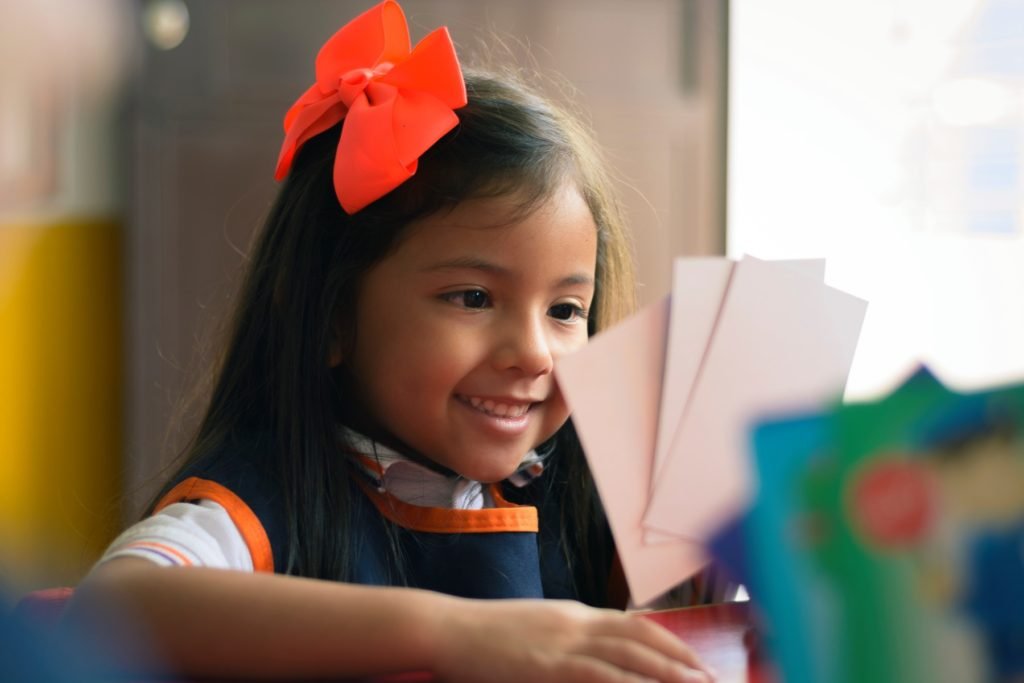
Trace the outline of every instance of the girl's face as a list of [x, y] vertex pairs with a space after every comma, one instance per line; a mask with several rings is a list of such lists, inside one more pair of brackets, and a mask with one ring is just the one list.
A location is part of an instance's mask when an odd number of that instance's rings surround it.
[[364, 279], [357, 306], [355, 343], [347, 362], [355, 378], [361, 402], [380, 427], [422, 455], [470, 479], [490, 482], [509, 477], [526, 453], [553, 435], [568, 418], [568, 409], [552, 375], [554, 360], [587, 343], [586, 315], [593, 297], [597, 246], [596, 227], [589, 210], [576, 188], [568, 184], [524, 219], [509, 221], [516, 204], [511, 197], [465, 201], [453, 210], [412, 223], [396, 250], [371, 269]]

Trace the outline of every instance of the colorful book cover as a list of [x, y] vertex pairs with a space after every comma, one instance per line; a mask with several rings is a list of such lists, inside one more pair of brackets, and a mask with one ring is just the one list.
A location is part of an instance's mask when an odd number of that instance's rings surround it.
[[752, 597], [764, 615], [772, 654], [786, 682], [1011, 682], [1024, 677], [1024, 386], [967, 394], [951, 392], [926, 371], [919, 372], [890, 396], [873, 403], [842, 406], [831, 413], [766, 423], [753, 432], [753, 457], [758, 480], [757, 497], [741, 524], [746, 541], [746, 564]]

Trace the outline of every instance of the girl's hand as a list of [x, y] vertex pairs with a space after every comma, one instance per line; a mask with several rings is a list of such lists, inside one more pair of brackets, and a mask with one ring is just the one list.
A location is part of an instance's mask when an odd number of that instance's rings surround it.
[[435, 670], [440, 680], [453, 683], [487, 681], [495, 683], [528, 681], [540, 683], [620, 683], [646, 681], [669, 683], [710, 683], [713, 678], [691, 649], [662, 627], [650, 621], [613, 610], [594, 609], [571, 601], [532, 600], [500, 600], [496, 601], [465, 601], [445, 617], [438, 636], [439, 647]]

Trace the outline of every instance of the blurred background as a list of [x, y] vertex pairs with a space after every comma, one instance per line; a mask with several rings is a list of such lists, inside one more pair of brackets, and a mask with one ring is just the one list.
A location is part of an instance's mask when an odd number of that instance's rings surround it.
[[[667, 293], [673, 256], [714, 254], [829, 258], [828, 281], [872, 301], [848, 389], [848, 398], [867, 397], [888, 389], [923, 359], [958, 386], [978, 386], [1024, 378], [1024, 251], [1021, 159], [1024, 128], [1024, 0], [866, 0], [826, 3], [798, 0], [405, 0], [414, 41], [442, 23], [449, 26], [465, 63], [511, 60], [550, 76], [541, 86], [585, 112], [618, 176], [633, 230], [644, 303]], [[244, 254], [275, 193], [273, 175], [285, 109], [312, 82], [315, 51], [338, 27], [375, 2], [348, 0], [37, 0], [0, 4], [0, 580], [15, 591], [76, 582], [121, 525], [137, 516], [189, 434]]]

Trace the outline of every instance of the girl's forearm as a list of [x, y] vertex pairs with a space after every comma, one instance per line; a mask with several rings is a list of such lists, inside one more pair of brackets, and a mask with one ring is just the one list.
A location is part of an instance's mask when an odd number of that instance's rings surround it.
[[141, 559], [121, 558], [100, 566], [82, 583], [68, 607], [65, 624], [78, 639], [88, 639], [87, 646], [110, 654], [118, 667], [130, 670], [151, 669], [160, 665], [145, 653], [147, 643], [170, 671], [192, 675], [295, 678], [325, 676], [357, 676], [414, 670], [434, 670], [438, 645], [436, 636], [447, 611], [460, 602], [457, 598], [412, 589], [364, 586], [282, 576], [199, 568], [161, 568]]

